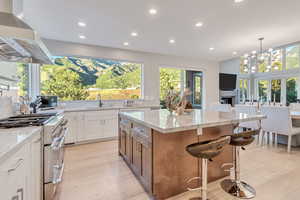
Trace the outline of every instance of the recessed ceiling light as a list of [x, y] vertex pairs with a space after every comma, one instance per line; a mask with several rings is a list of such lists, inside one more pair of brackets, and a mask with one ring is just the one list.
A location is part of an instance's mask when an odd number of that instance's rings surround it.
[[253, 49], [252, 54], [256, 54], [258, 52], [254, 50]]
[[132, 31], [131, 36], [135, 37], [139, 35], [138, 34], [137, 32], [133, 32]]
[[244, 1], [245, 0], [234, 0], [235, 3], [240, 3]]
[[82, 35], [79, 35], [79, 38], [82, 39], [86, 39], [86, 36]]
[[169, 43], [174, 44], [176, 41], [173, 39], [171, 39], [170, 38]]
[[129, 42], [124, 42], [123, 45], [125, 46], [129, 46]]
[[274, 50], [271, 48], [269, 48], [268, 51], [271, 52]]
[[199, 22], [195, 24], [195, 27], [202, 27], [203, 25], [203, 23], [201, 22]]
[[157, 14], [157, 10], [152, 8], [152, 9], [149, 10], [149, 13], [152, 15], [156, 15]]
[[234, 50], [233, 55], [237, 55], [237, 52], [235, 51]]
[[86, 27], [86, 23], [82, 22], [78, 22], [78, 26], [82, 27]]
[[212, 51], [216, 49], [214, 47], [210, 47], [209, 50]]

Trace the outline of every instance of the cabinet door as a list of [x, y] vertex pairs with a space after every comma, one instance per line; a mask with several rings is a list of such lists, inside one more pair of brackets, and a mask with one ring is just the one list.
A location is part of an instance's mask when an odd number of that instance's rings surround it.
[[32, 140], [31, 145], [31, 154], [30, 152], [31, 158], [31, 165], [30, 169], [31, 173], [30, 179], [30, 183], [31, 191], [30, 189], [31, 200], [40, 200], [42, 196], [41, 194], [42, 186], [42, 162], [41, 158], [42, 149], [41, 142], [41, 138], [40, 134]]
[[125, 158], [129, 164], [130, 163], [132, 162], [132, 138], [130, 133], [128, 132], [126, 132], [126, 139], [125, 143], [126, 142], [125, 148], [126, 148], [125, 154]]
[[141, 143], [140, 143], [133, 138], [132, 143], [133, 148], [132, 153], [132, 163], [133, 169], [136, 174], [136, 175], [140, 176], [141, 175], [142, 163], [142, 156], [141, 151], [142, 153], [142, 147]]
[[84, 131], [85, 137], [81, 140], [87, 140], [102, 139], [111, 137], [112, 135], [117, 136], [118, 125], [117, 116], [118, 111], [94, 111], [90, 112], [85, 112], [84, 115]]
[[142, 164], [141, 179], [144, 185], [150, 193], [151, 191], [152, 193], [152, 150], [151, 146], [147, 147], [147, 146], [142, 145]]
[[120, 152], [124, 157], [126, 154], [126, 133], [125, 131], [121, 129], [120, 131], [119, 142], [120, 140], [119, 145], [120, 145], [119, 148]]
[[68, 129], [68, 134], [66, 136], [65, 140], [65, 144], [70, 144], [75, 143], [77, 142], [77, 138], [78, 132], [82, 130], [82, 120], [79, 120], [82, 118], [82, 114], [79, 112], [71, 112], [69, 113], [65, 113], [65, 117], [68, 121], [67, 127]]
[[29, 179], [29, 158], [28, 145], [26, 145], [23, 148], [9, 158], [1, 167], [0, 165], [0, 174], [1, 180], [0, 178], [1, 194], [1, 200], [31, 200], [30, 196], [29, 195], [30, 186]]

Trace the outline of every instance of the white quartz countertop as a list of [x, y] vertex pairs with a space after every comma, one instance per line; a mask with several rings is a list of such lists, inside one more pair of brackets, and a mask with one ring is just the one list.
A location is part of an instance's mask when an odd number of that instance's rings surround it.
[[124, 109], [125, 110], [136, 109], [151, 108], [155, 108], [159, 109], [161, 107], [158, 105], [134, 105], [130, 106], [116, 105], [105, 105], [101, 107], [92, 106], [88, 106], [84, 107], [85, 106], [79, 107], [71, 107], [73, 108], [68, 107], [64, 108], [59, 108], [65, 112], [76, 112], [93, 111], [112, 110], [120, 110]]
[[151, 128], [158, 131], [162, 133], [168, 133], [194, 129], [218, 126], [243, 122], [259, 120], [265, 118], [265, 116], [260, 114], [250, 115], [244, 113], [228, 112], [219, 112], [200, 110], [196, 109], [189, 113], [184, 114], [179, 116], [175, 115], [171, 115], [168, 110], [162, 109], [158, 110], [144, 111], [122, 112], [119, 114], [131, 120]]
[[40, 133], [42, 128], [40, 127], [27, 127], [23, 128], [18, 128], [4, 129], [0, 129], [0, 163], [5, 160], [11, 155], [19, 149], [36, 134]]

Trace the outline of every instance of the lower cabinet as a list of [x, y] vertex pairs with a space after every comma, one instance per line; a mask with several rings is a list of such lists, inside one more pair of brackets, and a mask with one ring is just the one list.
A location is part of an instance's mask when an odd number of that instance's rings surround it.
[[[132, 170], [139, 179], [144, 186], [147, 191], [152, 192], [152, 137], [151, 130], [143, 126], [132, 123], [131, 127], [132, 127], [128, 134], [120, 128], [119, 143], [120, 145], [119, 150], [121, 154], [127, 162]], [[128, 157], [131, 157], [131, 162], [129, 162]], [[122, 127], [121, 123], [122, 119], [120, 121], [120, 126]], [[125, 148], [125, 154], [123, 152]]]
[[137, 174], [135, 175], [141, 176], [142, 168], [142, 147], [141, 143], [138, 142], [135, 137], [133, 137], [132, 144], [133, 144], [132, 155], [132, 167], [134, 171]]
[[42, 150], [41, 135], [37, 134], [33, 139], [30, 144], [30, 160], [31, 164], [30, 171], [30, 183], [29, 183], [31, 188], [30, 193], [30, 200], [38, 200], [42, 199], [42, 189], [43, 185], [42, 180]]
[[142, 160], [142, 167], [141, 176], [141, 180], [145, 186], [148, 190], [148, 191], [152, 192], [152, 148], [153, 147], [149, 146], [142, 145], [142, 156], [141, 154]]
[[34, 138], [23, 146], [0, 165], [0, 180], [1, 196], [1, 200], [41, 200], [42, 183], [41, 174], [41, 139], [40, 134], [36, 134]]
[[65, 116], [68, 121], [68, 126], [69, 130], [68, 134], [66, 138], [66, 144], [71, 143], [77, 143], [95, 140], [111, 138], [117, 137], [118, 133], [118, 110], [110, 110], [108, 111], [97, 111], [75, 112], [69, 112], [65, 113]]

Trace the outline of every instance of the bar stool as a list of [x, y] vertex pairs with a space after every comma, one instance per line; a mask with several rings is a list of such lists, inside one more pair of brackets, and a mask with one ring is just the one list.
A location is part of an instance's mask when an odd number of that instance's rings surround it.
[[202, 195], [199, 197], [193, 198], [193, 200], [207, 200], [207, 170], [208, 160], [212, 161], [212, 158], [216, 157], [218, 155], [222, 152], [224, 146], [230, 143], [230, 136], [225, 136], [217, 139], [210, 140], [197, 143], [191, 144], [186, 147], [186, 151], [193, 156], [198, 158], [202, 158], [202, 177], [195, 177], [188, 180], [187, 183], [188, 184], [195, 180], [199, 180], [202, 179], [202, 187], [194, 188], [188, 188], [187, 187], [188, 191], [192, 191], [201, 190]]
[[230, 146], [231, 144], [234, 148], [234, 161], [233, 165], [234, 169], [234, 179], [226, 179], [221, 182], [221, 186], [223, 190], [235, 197], [237, 197], [243, 199], [250, 199], [255, 197], [256, 193], [255, 189], [246, 183], [240, 180], [240, 164], [239, 153], [240, 149], [241, 149], [245, 150], [244, 146], [251, 144], [254, 140], [255, 139], [254, 135], [258, 135], [259, 131], [260, 130], [250, 130], [252, 131], [247, 131], [231, 135]]

